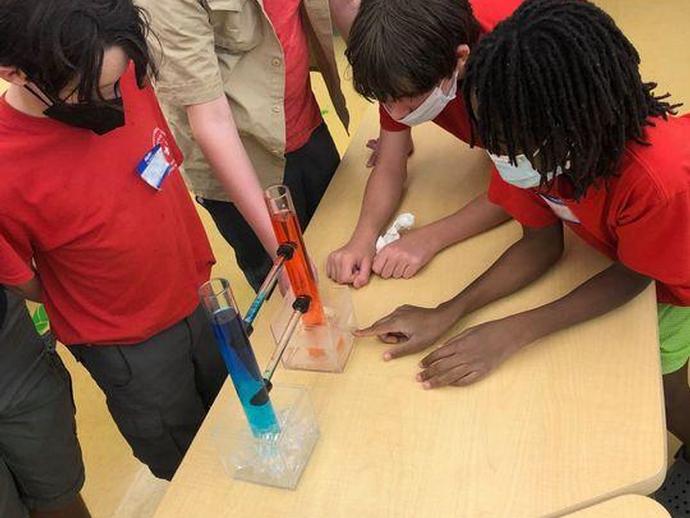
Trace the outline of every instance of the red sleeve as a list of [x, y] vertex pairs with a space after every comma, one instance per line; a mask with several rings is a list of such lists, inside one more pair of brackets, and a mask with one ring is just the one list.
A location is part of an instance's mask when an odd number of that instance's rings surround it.
[[0, 284], [12, 286], [23, 284], [31, 280], [35, 275], [33, 270], [29, 265], [29, 260], [23, 260], [20, 255], [4, 236], [0, 232]]
[[668, 199], [659, 199], [659, 195], [650, 188], [647, 193], [634, 198], [619, 217], [616, 229], [618, 240], [617, 252], [619, 261], [633, 270], [666, 284], [686, 286], [690, 285], [690, 212], [690, 192], [681, 192]]
[[473, 14], [480, 24], [483, 33], [490, 32], [503, 20], [511, 16], [518, 7], [522, 4], [523, 0], [471, 0], [471, 4], [473, 9]]
[[383, 106], [379, 102], [379, 108], [380, 122], [381, 128], [387, 131], [392, 132], [398, 132], [403, 131], [410, 128], [409, 126], [400, 123], [394, 120], [389, 114]]
[[488, 193], [488, 197], [491, 202], [500, 206], [522, 225], [535, 228], [541, 228], [556, 224], [559, 220], [548, 205], [533, 191], [519, 188], [509, 184], [502, 179], [494, 166], [492, 171]]

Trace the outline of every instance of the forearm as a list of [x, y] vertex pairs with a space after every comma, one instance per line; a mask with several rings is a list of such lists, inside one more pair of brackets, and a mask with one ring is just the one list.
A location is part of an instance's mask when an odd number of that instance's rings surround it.
[[513, 293], [530, 284], [542, 275], [561, 257], [563, 249], [563, 226], [559, 223], [554, 226], [542, 229], [533, 234], [525, 233], [522, 239], [513, 245], [483, 274], [455, 297], [438, 307], [455, 319], [472, 312], [490, 303]]
[[214, 101], [187, 107], [187, 113], [194, 137], [229, 198], [252, 228], [269, 254], [273, 256], [277, 249], [277, 243], [263, 197], [263, 191], [253, 166], [242, 143], [229, 106], [224, 96]]
[[515, 320], [516, 329], [522, 329], [525, 334], [519, 338], [520, 343], [527, 344], [555, 332], [592, 319], [605, 314], [625, 304], [637, 296], [651, 283], [651, 279], [630, 270], [620, 263], [616, 263], [584, 283], [564, 297], [544, 306], [508, 318]]
[[435, 222], [420, 228], [428, 237], [431, 244], [436, 252], [489, 230], [510, 219], [510, 217], [501, 207], [490, 202], [485, 192], [477, 197], [455, 213]]
[[370, 177], [365, 192], [359, 219], [352, 238], [367, 241], [375, 241], [386, 225], [391, 219], [399, 205], [403, 193], [405, 174], [374, 169]]
[[44, 298], [43, 293], [43, 289], [40, 281], [36, 275], [31, 280], [20, 285], [13, 285], [15, 286], [6, 285], [5, 287], [14, 293], [21, 297], [35, 302], [42, 303]]
[[359, 9], [360, 0], [329, 0], [331, 15], [333, 22], [341, 36], [346, 41], [348, 40], [350, 29]]

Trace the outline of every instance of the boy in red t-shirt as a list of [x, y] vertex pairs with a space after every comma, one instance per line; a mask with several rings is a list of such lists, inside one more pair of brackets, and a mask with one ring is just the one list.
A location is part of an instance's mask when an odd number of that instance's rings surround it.
[[406, 0], [369, 0], [361, 3], [350, 32], [346, 54], [351, 65], [355, 90], [368, 99], [379, 101], [381, 130], [376, 152], [378, 156], [368, 181], [358, 223], [348, 243], [331, 253], [328, 259], [327, 274], [332, 280], [359, 288], [367, 284], [372, 271], [383, 278], [411, 278], [443, 249], [476, 234], [486, 227], [497, 225], [509, 219], [505, 212], [482, 195], [451, 216], [407, 233], [399, 240], [376, 252], [376, 241], [398, 208], [407, 174], [407, 161], [411, 143], [411, 127], [431, 120], [464, 142], [470, 142], [471, 127], [464, 102], [457, 94], [471, 50], [480, 38], [513, 12], [522, 0], [433, 0], [417, 2]]
[[0, 3], [0, 77], [11, 84], [0, 103], [0, 238], [10, 245], [14, 259], [0, 262], [0, 282], [45, 305], [55, 334], [81, 362], [104, 391], [111, 414], [136, 455], [159, 477], [170, 480], [227, 375], [198, 301], [197, 289], [209, 276], [214, 259], [203, 228], [178, 170], [182, 157], [170, 133], [147, 77], [151, 64], [146, 43], [147, 23], [130, 0], [84, 0], [32, 2], [7, 0]]
[[563, 224], [615, 262], [611, 266], [559, 300], [533, 310], [469, 329], [423, 359], [418, 379], [427, 388], [475, 383], [520, 349], [546, 335], [609, 312], [629, 301], [656, 280], [661, 349], [668, 427], [685, 445], [670, 473], [677, 483], [661, 489], [658, 498], [667, 505], [690, 481], [690, 391], [688, 387], [688, 362], [690, 347], [690, 116], [674, 117], [676, 107], [652, 92], [656, 85], [640, 80], [638, 53], [609, 16], [593, 4], [580, 0], [529, 0], [479, 44], [467, 66], [463, 92], [478, 131], [498, 170], [492, 177], [488, 196], [522, 224], [524, 235], [483, 276], [436, 310], [406, 307], [362, 333], [402, 342], [406, 353], [418, 352], [433, 344], [457, 319], [529, 284], [559, 259], [563, 250]]

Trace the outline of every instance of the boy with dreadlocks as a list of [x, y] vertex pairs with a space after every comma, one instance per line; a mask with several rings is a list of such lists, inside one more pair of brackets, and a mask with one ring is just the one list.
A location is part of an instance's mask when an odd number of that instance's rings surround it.
[[[464, 98], [480, 138], [497, 167], [489, 187], [489, 199], [509, 212], [523, 227], [524, 235], [478, 280], [435, 310], [403, 307], [361, 334], [380, 336], [385, 342], [405, 342], [408, 352], [418, 352], [433, 344], [457, 319], [532, 282], [558, 260], [563, 250], [563, 224], [616, 262], [563, 298], [542, 307], [470, 329], [423, 359], [418, 379], [427, 389], [447, 385], [467, 385], [484, 377], [510, 355], [543, 336], [609, 312], [634, 298], [653, 281], [657, 282], [661, 353], [669, 429], [687, 445], [690, 440], [690, 396], [687, 367], [690, 345], [690, 116], [674, 117], [676, 106], [653, 93], [656, 84], [641, 81], [638, 53], [607, 14], [589, 2], [578, 0], [529, 0], [481, 41], [469, 59], [463, 86]], [[684, 446], [673, 469], [683, 471], [685, 480], [690, 481], [690, 451]]]

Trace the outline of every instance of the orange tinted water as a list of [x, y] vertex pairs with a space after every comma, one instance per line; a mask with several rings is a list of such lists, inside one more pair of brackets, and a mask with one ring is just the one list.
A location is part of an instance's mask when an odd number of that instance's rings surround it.
[[287, 211], [271, 214], [272, 223], [279, 245], [290, 241], [296, 245], [296, 249], [293, 258], [284, 264], [295, 296], [307, 295], [311, 297], [311, 303], [309, 311], [303, 317], [304, 325], [320, 325], [325, 323], [325, 317], [316, 282], [303, 241], [302, 235], [296, 215]]

